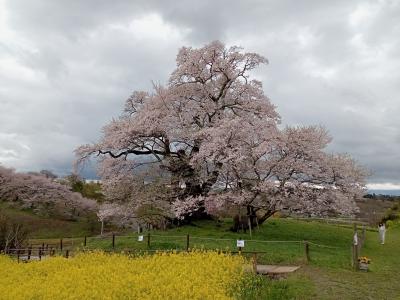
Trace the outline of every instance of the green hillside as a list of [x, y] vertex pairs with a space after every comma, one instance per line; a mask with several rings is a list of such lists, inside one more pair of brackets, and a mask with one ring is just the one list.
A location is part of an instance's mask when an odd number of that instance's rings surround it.
[[16, 223], [23, 225], [28, 231], [30, 237], [41, 238], [47, 238], [66, 237], [90, 235], [94, 234], [94, 232], [99, 232], [100, 225], [95, 220], [81, 219], [74, 221], [63, 220], [57, 218], [45, 217], [35, 214], [28, 210], [23, 210], [11, 207], [7, 202], [0, 202], [0, 215], [6, 216], [7, 218]]

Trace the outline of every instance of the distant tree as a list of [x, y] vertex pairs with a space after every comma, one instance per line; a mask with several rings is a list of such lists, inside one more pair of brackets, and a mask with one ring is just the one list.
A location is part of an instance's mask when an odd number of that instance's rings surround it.
[[42, 175], [29, 174], [25, 173], [18, 173], [11, 169], [0, 166], [0, 199], [18, 204], [22, 207], [31, 209], [35, 212], [43, 214], [53, 214], [62, 216], [66, 218], [75, 218], [78, 216], [95, 212], [97, 209], [96, 201], [84, 198], [78, 193], [73, 192], [66, 186], [56, 182]]
[[69, 185], [72, 191], [81, 193], [82, 195], [84, 183], [83, 178], [81, 178], [78, 174], [74, 173], [71, 173], [71, 174], [65, 177], [64, 180], [65, 180], [67, 185]]
[[177, 217], [188, 218], [193, 214], [205, 211], [213, 214], [232, 206], [239, 208], [246, 215], [251, 223], [261, 223], [275, 212], [283, 209], [292, 212], [314, 215], [341, 214], [352, 214], [357, 209], [354, 200], [363, 191], [366, 172], [348, 156], [326, 153], [326, 147], [331, 140], [325, 129], [318, 126], [279, 127], [280, 117], [263, 91], [261, 82], [250, 78], [250, 72], [259, 65], [268, 62], [265, 58], [255, 53], [243, 53], [239, 47], [228, 47], [217, 41], [198, 49], [182, 47], [177, 56], [177, 67], [173, 72], [166, 86], [154, 85], [154, 92], [135, 91], [126, 102], [124, 112], [120, 117], [104, 127], [102, 139], [97, 144], [80, 146], [76, 151], [79, 164], [94, 155], [103, 157], [101, 164], [106, 165], [113, 161], [108, 180], [117, 184], [123, 178], [130, 181], [137, 167], [144, 164], [156, 165], [169, 174], [172, 208]]
[[100, 183], [96, 182], [87, 182], [77, 174], [73, 173], [69, 175], [65, 177], [64, 177], [62, 182], [69, 186], [71, 186], [70, 187], [72, 191], [80, 193], [83, 197], [96, 200], [100, 202], [104, 201], [104, 196], [102, 191], [102, 187]]
[[40, 173], [41, 174], [45, 176], [45, 177], [51, 179], [55, 179], [59, 177], [51, 171], [49, 170], [41, 170]]

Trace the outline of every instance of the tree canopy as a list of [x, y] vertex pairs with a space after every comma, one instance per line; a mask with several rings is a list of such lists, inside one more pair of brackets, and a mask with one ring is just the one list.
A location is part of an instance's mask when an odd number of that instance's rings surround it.
[[[267, 60], [259, 54], [245, 52], [239, 47], [227, 47], [218, 40], [198, 49], [186, 47], [180, 49], [176, 60], [177, 64], [166, 85], [155, 85], [152, 92], [136, 91], [127, 99], [122, 115], [103, 127], [103, 135], [98, 143], [80, 146], [76, 151], [79, 163], [94, 155], [101, 157], [99, 172], [107, 186], [117, 186], [122, 180], [129, 182], [137, 168], [145, 164], [157, 165], [167, 176], [171, 188], [169, 213], [173, 212], [178, 217], [185, 217], [196, 211], [204, 210], [212, 214], [231, 207], [242, 208], [252, 220], [263, 221], [277, 211], [284, 209], [291, 212], [316, 215], [339, 214], [351, 214], [357, 209], [354, 200], [363, 191], [366, 172], [348, 155], [327, 153], [326, 148], [331, 139], [326, 130], [319, 126], [306, 126], [284, 127], [280, 125], [281, 119], [275, 107], [264, 93], [261, 82], [251, 78], [251, 71], [261, 64], [266, 64]], [[142, 205], [139, 196], [134, 202], [137, 207]]]

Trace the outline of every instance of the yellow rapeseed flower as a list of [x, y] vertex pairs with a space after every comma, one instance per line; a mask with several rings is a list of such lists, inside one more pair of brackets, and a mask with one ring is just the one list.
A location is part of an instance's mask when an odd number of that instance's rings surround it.
[[58, 257], [49, 258], [39, 262], [19, 263], [4, 255], [0, 255], [0, 283], [1, 299], [100, 299], [230, 299], [229, 290], [240, 281], [243, 276], [243, 266], [245, 262], [242, 257], [213, 252], [195, 251], [187, 253], [158, 253], [154, 255], [147, 255], [131, 257], [120, 254], [106, 254], [102, 252], [83, 253], [69, 259]]

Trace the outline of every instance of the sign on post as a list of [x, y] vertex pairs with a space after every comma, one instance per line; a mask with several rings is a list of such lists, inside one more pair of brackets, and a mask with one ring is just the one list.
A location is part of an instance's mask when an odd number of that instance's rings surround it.
[[243, 248], [245, 243], [245, 241], [243, 240], [237, 240], [237, 247], [239, 248]]
[[143, 235], [139, 235], [138, 237], [138, 241], [141, 242], [143, 242], [144, 238], [144, 236]]

